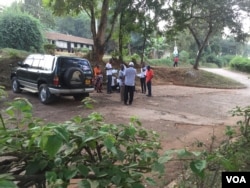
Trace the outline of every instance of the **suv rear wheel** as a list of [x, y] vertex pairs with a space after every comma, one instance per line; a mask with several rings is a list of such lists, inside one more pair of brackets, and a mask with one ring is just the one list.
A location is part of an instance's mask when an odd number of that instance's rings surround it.
[[12, 89], [14, 93], [21, 93], [22, 90], [20, 88], [20, 84], [15, 76], [14, 78], [13, 76], [12, 81]]
[[44, 104], [48, 104], [52, 102], [54, 99], [54, 95], [50, 93], [50, 92], [47, 85], [45, 84], [41, 84], [39, 88], [39, 97], [40, 101]]

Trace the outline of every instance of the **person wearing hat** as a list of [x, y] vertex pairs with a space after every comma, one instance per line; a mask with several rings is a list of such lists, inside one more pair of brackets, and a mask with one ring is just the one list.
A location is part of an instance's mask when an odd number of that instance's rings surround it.
[[146, 83], [148, 91], [148, 92], [147, 96], [150, 97], [152, 96], [152, 82], [151, 81], [154, 75], [154, 73], [150, 66], [148, 64], [146, 74]]
[[130, 62], [129, 65], [128, 69], [127, 67], [124, 74], [125, 78], [125, 84], [124, 99], [124, 103], [126, 106], [128, 101], [130, 106], [131, 105], [133, 101], [134, 94], [135, 88], [135, 81], [136, 75], [137, 73], [135, 68], [134, 67], [134, 63], [132, 62]]

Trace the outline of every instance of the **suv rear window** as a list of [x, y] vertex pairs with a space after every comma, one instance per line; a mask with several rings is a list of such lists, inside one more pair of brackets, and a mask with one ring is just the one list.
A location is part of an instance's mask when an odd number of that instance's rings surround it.
[[69, 68], [73, 66], [75, 67], [79, 67], [85, 74], [91, 74], [92, 72], [90, 65], [88, 61], [84, 59], [81, 59], [73, 58], [64, 57], [60, 59], [60, 62], [62, 70], [68, 69]]

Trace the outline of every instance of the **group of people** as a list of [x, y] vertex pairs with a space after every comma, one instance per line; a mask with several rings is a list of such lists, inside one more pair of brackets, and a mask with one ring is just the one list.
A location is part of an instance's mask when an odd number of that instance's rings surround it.
[[[140, 79], [141, 88], [141, 92], [145, 94], [148, 90], [148, 94], [145, 96], [151, 97], [152, 95], [152, 83], [151, 81], [154, 75], [153, 71], [149, 65], [147, 66], [146, 67], [144, 63], [141, 64], [141, 69], [139, 74], [138, 74], [137, 75], [137, 70], [135, 69], [133, 61], [128, 64], [127, 68], [125, 64], [120, 64], [120, 69], [118, 73], [119, 86], [120, 94], [121, 101], [126, 105], [131, 105], [133, 102], [134, 95], [135, 89], [135, 84], [136, 76], [138, 76], [139, 75]], [[112, 78], [113, 72], [112, 63], [113, 59], [110, 59], [106, 64], [105, 68], [106, 72], [107, 84], [107, 94], [111, 94], [112, 92]], [[95, 81], [95, 88], [97, 92], [102, 92], [102, 75], [100, 67], [97, 64], [94, 69]]]

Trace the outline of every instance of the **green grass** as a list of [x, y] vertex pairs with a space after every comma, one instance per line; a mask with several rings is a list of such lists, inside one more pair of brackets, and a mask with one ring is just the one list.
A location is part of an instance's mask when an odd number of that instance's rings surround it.
[[232, 79], [215, 74], [203, 70], [199, 70], [197, 71], [193, 70], [190, 72], [185, 74], [183, 84], [187, 86], [204, 87], [209, 88], [228, 89], [237, 89], [246, 88], [246, 86]]

